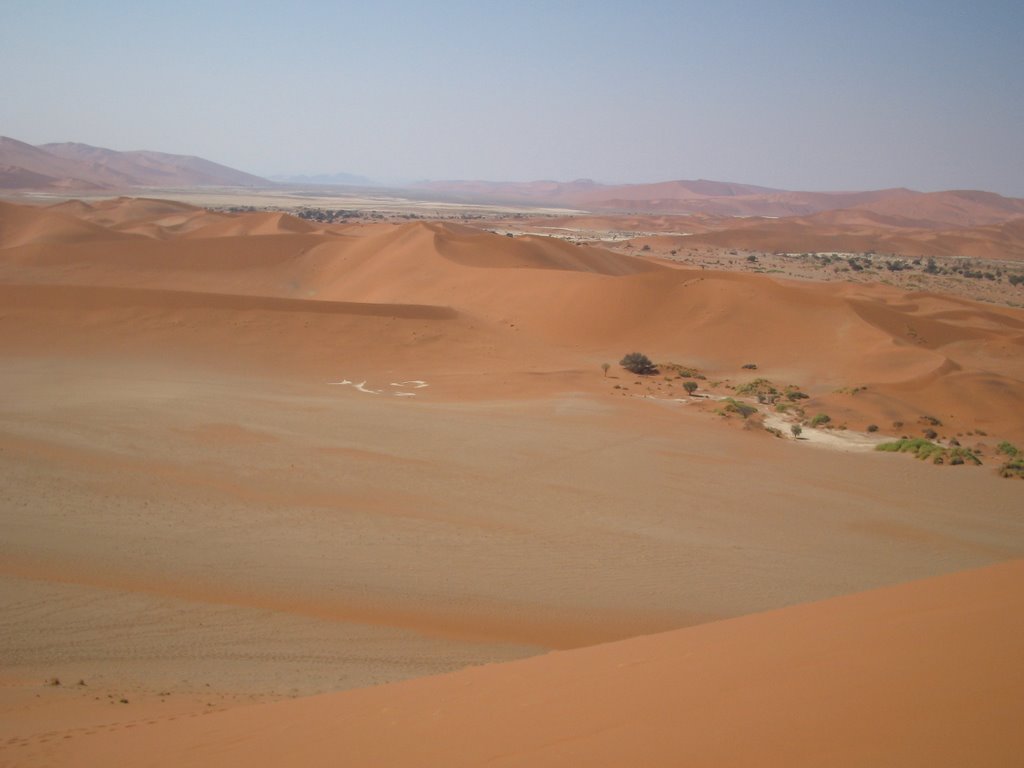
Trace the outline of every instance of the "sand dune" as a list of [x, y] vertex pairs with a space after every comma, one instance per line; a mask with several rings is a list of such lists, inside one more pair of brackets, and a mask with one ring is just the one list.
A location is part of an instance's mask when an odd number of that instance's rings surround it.
[[[788, 283], [755, 275], [676, 269], [651, 261], [539, 237], [503, 237], [452, 224], [432, 223], [385, 224], [319, 230], [298, 218], [272, 213], [227, 216], [160, 202], [122, 200], [100, 205], [39, 209], [6, 204], [0, 210], [0, 276], [5, 282], [164, 290], [308, 300], [309, 305], [287, 305], [297, 316], [321, 311], [320, 301], [389, 308], [412, 305], [459, 314], [460, 339], [476, 338], [469, 355], [442, 342], [424, 345], [422, 332], [404, 339], [422, 362], [437, 366], [456, 358], [473, 367], [472, 354], [490, 350], [476, 366], [500, 371], [521, 367], [526, 356], [541, 365], [593, 365], [639, 346], [660, 360], [682, 360], [720, 376], [730, 376], [746, 361], [756, 361], [767, 376], [810, 388], [857, 423], [905, 421], [938, 410], [956, 431], [996, 428], [1018, 440], [1022, 427], [1004, 415], [1024, 398], [1024, 372], [1017, 361], [1024, 338], [1024, 319], [1019, 311], [882, 287]], [[827, 396], [833, 389], [868, 386], [871, 395], [848, 401]], [[173, 305], [181, 324], [199, 306]], [[280, 313], [281, 305], [265, 302], [246, 311]], [[146, 301], [154, 309], [171, 294], [151, 293]], [[139, 229], [157, 227], [160, 236], [144, 237]]]
[[84, 243], [122, 239], [131, 236], [112, 232], [105, 227], [91, 223], [80, 218], [42, 209], [0, 202], [0, 248], [9, 248], [33, 244]]
[[[1023, 556], [1018, 482], [1000, 479], [990, 466], [996, 441], [1024, 439], [1024, 314], [1021, 310], [877, 285], [783, 281], [761, 274], [699, 270], [534, 236], [505, 237], [445, 222], [315, 225], [277, 213], [225, 214], [162, 201], [122, 199], [39, 207], [0, 204], [0, 391], [0, 763], [39, 765], [299, 763], [408, 764], [886, 764], [998, 764], [1018, 751], [1021, 567], [1014, 565], [814, 605], [787, 607]], [[842, 453], [768, 435], [759, 422], [715, 414], [739, 384], [761, 376], [805, 390], [808, 415], [826, 410], [839, 425], [918, 435], [927, 426], [969, 444], [984, 440], [986, 467], [948, 468], [875, 452]], [[667, 367], [657, 377], [629, 375], [614, 362], [633, 350], [702, 369], [699, 397], [689, 397]], [[421, 680], [323, 697], [280, 700], [412, 679]], [[437, 674], [555, 651], [532, 660]], [[864, 228], [880, 215], [858, 212]]]
[[310, 766], [344, 764], [403, 766], [721, 765], [793, 766], [846, 765], [1014, 766], [1024, 748], [1019, 722], [1024, 715], [1024, 671], [1019, 650], [1024, 640], [1024, 563], [1017, 561], [1003, 565], [674, 632], [372, 689], [228, 711], [174, 721], [160, 719], [105, 733], [72, 733], [49, 744], [36, 742], [22, 752], [25, 758], [80, 765], [278, 765], [284, 760]]
[[297, 217], [285, 213], [270, 212], [249, 215], [241, 218], [224, 218], [202, 227], [198, 227], [187, 233], [189, 237], [198, 238], [221, 237], [237, 237], [251, 235], [285, 234], [290, 233], [300, 234], [318, 231], [316, 227]]

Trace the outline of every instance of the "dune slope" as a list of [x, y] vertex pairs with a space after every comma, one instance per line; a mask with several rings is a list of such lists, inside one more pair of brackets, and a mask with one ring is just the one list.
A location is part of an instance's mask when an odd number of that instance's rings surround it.
[[130, 729], [58, 740], [55, 747], [32, 746], [37, 755], [78, 765], [199, 766], [323, 765], [454, 766], [674, 765], [839, 766], [1013, 766], [1024, 751], [1024, 658], [1024, 561], [652, 636], [377, 688], [223, 712], [175, 722], [155, 721]]

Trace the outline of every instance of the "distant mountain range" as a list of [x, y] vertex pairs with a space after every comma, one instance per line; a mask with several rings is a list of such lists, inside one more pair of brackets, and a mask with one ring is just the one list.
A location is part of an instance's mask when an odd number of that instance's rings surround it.
[[925, 193], [903, 188], [855, 192], [802, 192], [707, 180], [662, 182], [645, 184], [604, 185], [588, 180], [569, 182], [540, 181], [534, 182], [436, 181], [416, 183], [415, 189], [436, 197], [454, 200], [514, 204], [551, 205], [604, 213], [701, 214], [713, 216], [780, 217], [805, 216], [836, 210], [857, 210], [900, 219], [904, 223], [927, 227], [934, 224], [972, 226], [1000, 223], [1024, 215], [1024, 199], [1006, 198], [994, 193], [966, 190]]
[[[655, 183], [608, 185], [585, 179], [566, 182], [425, 181], [387, 190], [394, 195], [467, 203], [490, 203], [569, 208], [605, 214], [683, 214], [722, 217], [799, 218], [843, 210], [845, 219], [871, 215], [877, 225], [880, 217], [896, 227], [938, 228], [998, 225], [1024, 216], [1024, 199], [1008, 198], [990, 192], [963, 190], [924, 193], [904, 188], [845, 192], [801, 192], [737, 183], [702, 180], [680, 180]], [[314, 186], [371, 186], [375, 183], [366, 177], [345, 173], [279, 177], [269, 180], [200, 158], [149, 151], [120, 152], [77, 143], [33, 145], [0, 136], [0, 190], [78, 193], [128, 190], [132, 188], [227, 187], [273, 187], [275, 182]]]
[[364, 176], [340, 172], [331, 174], [301, 175], [276, 175], [269, 177], [271, 181], [287, 184], [329, 186], [377, 186], [376, 182]]
[[149, 151], [131, 151], [123, 152], [77, 143], [54, 143], [35, 146], [7, 137], [0, 137], [0, 189], [15, 190], [87, 191], [122, 190], [133, 187], [266, 186], [272, 184], [265, 179], [197, 157]]

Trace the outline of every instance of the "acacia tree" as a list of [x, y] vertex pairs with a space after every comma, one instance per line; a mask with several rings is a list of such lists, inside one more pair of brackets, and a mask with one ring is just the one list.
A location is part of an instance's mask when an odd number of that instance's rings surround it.
[[683, 387], [691, 397], [697, 389], [698, 385], [696, 381], [691, 380], [683, 382]]
[[632, 373], [640, 375], [647, 375], [657, 373], [657, 369], [653, 362], [644, 354], [637, 352], [633, 352], [625, 355], [620, 362], [621, 366]]

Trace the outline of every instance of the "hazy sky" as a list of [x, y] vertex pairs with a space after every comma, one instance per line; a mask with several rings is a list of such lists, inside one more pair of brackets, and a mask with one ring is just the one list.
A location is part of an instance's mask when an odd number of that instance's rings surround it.
[[708, 178], [798, 189], [854, 189], [907, 186], [919, 189], [980, 188], [1024, 197], [1024, 2], [922, 0], [902, 2], [791, 2], [708, 0], [701, 2], [487, 2], [197, 2], [0, 0], [0, 133], [31, 143], [76, 141], [123, 150], [146, 149], [197, 155], [259, 174], [350, 171], [375, 178], [520, 180], [592, 178], [607, 182]]

